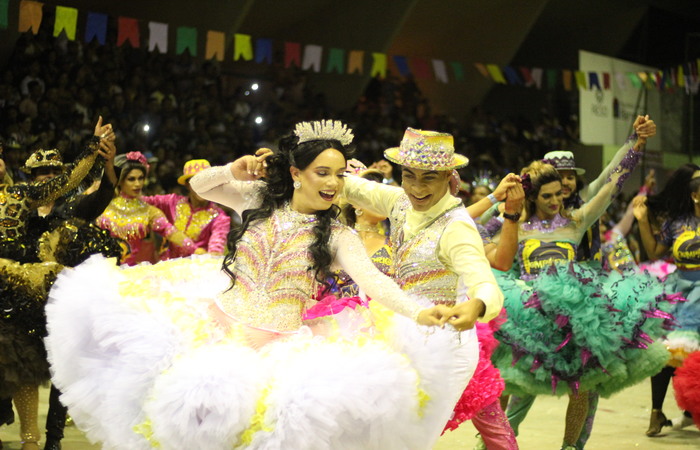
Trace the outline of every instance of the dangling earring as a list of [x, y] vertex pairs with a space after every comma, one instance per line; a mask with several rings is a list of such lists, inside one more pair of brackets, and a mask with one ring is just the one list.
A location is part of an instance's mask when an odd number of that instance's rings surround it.
[[359, 209], [356, 209], [355, 214], [356, 212], [356, 216], [361, 216], [363, 214], [363, 210]]
[[297, 180], [298, 181], [294, 181], [293, 185], [294, 189], [298, 189], [297, 190], [301, 188], [301, 182]]

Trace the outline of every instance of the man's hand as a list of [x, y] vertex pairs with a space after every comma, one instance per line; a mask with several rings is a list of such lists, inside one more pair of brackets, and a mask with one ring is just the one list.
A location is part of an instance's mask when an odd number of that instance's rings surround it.
[[503, 201], [506, 197], [508, 189], [514, 187], [515, 185], [520, 183], [520, 177], [512, 173], [510, 173], [504, 177], [496, 188], [493, 192], [494, 197], [499, 201]]
[[370, 166], [370, 169], [376, 169], [382, 172], [384, 179], [391, 180], [393, 179], [393, 169], [392, 164], [385, 160], [381, 160], [374, 163]]
[[504, 211], [508, 214], [516, 214], [522, 212], [525, 196], [524, 190], [520, 182], [516, 182], [514, 185], [507, 190], [506, 195], [505, 207]]
[[474, 327], [477, 320], [480, 317], [485, 313], [486, 308], [484, 302], [476, 297], [465, 302], [459, 303], [452, 308], [451, 312], [451, 316], [447, 323], [453, 326], [458, 331], [468, 330]]
[[426, 326], [442, 326], [451, 316], [452, 309], [444, 305], [438, 305], [425, 309], [420, 312], [417, 319], [418, 324]]

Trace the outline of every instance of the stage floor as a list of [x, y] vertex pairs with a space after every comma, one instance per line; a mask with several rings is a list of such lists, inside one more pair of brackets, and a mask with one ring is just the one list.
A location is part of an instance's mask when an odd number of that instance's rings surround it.
[[[668, 427], [661, 437], [649, 438], [643, 434], [647, 428], [650, 411], [650, 387], [648, 381], [623, 391], [610, 399], [601, 399], [592, 436], [586, 448], [590, 450], [619, 450], [634, 449], [649, 450], [700, 449], [700, 432], [694, 426], [681, 431], [671, 431]], [[567, 402], [565, 397], [559, 398], [544, 396], [538, 398], [526, 420], [522, 424], [519, 439], [520, 448], [524, 450], [559, 449], [563, 435], [564, 422], [563, 418]], [[444, 434], [440, 439], [434, 450], [472, 449], [476, 441], [475, 436], [476, 432], [471, 423], [465, 423], [458, 430]], [[76, 427], [67, 427], [63, 446], [63, 450], [78, 450], [99, 449], [99, 445], [91, 445]], [[12, 426], [0, 428], [0, 437], [4, 444], [4, 449], [17, 450], [21, 447], [18, 436], [19, 427], [16, 421]], [[664, 411], [669, 418], [674, 418], [680, 415], [670, 387], [666, 400]], [[40, 393], [40, 423], [43, 427], [48, 406], [48, 389], [42, 389]]]

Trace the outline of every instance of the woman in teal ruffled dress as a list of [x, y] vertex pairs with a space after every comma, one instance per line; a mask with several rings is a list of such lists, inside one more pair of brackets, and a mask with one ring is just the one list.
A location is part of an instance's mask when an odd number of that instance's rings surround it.
[[518, 258], [520, 275], [497, 273], [497, 277], [504, 294], [508, 320], [496, 334], [501, 343], [493, 358], [507, 384], [506, 392], [518, 395], [569, 394], [570, 398], [566, 416], [564, 448], [574, 448], [588, 411], [588, 391], [595, 391], [606, 397], [660, 370], [669, 354], [663, 345], [654, 341], [672, 326], [672, 316], [660, 308], [669, 309], [672, 298], [667, 297], [653, 277], [643, 274], [623, 276], [619, 273], [605, 273], [598, 268], [575, 262], [577, 247], [587, 229], [602, 214], [636, 165], [641, 155], [640, 150], [647, 138], [656, 134], [653, 120], [635, 122], [637, 143], [612, 172], [604, 187], [580, 209], [569, 211], [563, 210], [561, 177], [553, 166], [537, 161], [523, 170], [523, 186], [526, 191], [525, 215], [520, 224]]

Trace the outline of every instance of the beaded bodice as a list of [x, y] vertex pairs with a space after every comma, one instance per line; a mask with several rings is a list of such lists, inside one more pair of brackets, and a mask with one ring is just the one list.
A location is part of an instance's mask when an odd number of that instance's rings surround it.
[[[287, 206], [275, 211], [270, 218], [253, 222], [238, 243], [232, 270], [237, 276], [233, 288], [223, 293], [220, 302], [225, 311], [245, 324], [261, 328], [280, 331], [297, 330], [302, 324], [302, 315], [317, 290], [318, 284], [308, 270], [314, 264], [309, 249], [314, 240], [313, 229], [317, 220], [316, 216], [300, 214]], [[332, 233], [339, 231], [341, 226], [338, 222], [332, 225]]]
[[463, 219], [468, 214], [465, 208], [458, 206], [444, 213], [410, 239], [404, 240], [403, 233], [403, 226], [406, 220], [406, 213], [411, 204], [406, 196], [402, 196], [392, 211], [391, 221], [392, 239], [396, 249], [393, 256], [394, 274], [394, 279], [404, 291], [426, 297], [436, 304], [454, 305], [457, 295], [459, 276], [446, 268], [444, 264], [439, 260], [437, 248], [441, 237], [445, 229], [450, 222]]
[[146, 203], [140, 199], [119, 195], [112, 200], [101, 216], [98, 217], [97, 222], [101, 228], [109, 230], [113, 236], [123, 239], [131, 244], [146, 237], [150, 234], [152, 227], [152, 221], [156, 220], [160, 217], [167, 221], [161, 213], [157, 214], [153, 212], [158, 209]]

